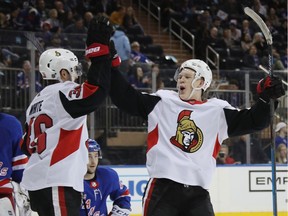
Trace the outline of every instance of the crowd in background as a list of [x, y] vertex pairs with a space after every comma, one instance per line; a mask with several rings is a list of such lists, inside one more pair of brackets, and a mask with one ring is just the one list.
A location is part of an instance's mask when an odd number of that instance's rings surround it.
[[[86, 61], [84, 57], [85, 41], [85, 36], [90, 21], [95, 15], [100, 13], [106, 15], [115, 26], [115, 32], [112, 38], [115, 44], [118, 53], [122, 61], [120, 70], [135, 88], [151, 88], [151, 73], [155, 72], [157, 76], [157, 89], [168, 87], [174, 87], [174, 82], [171, 86], [162, 80], [160, 70], [162, 65], [152, 60], [141, 49], [142, 44], [135, 40], [131, 40], [131, 35], [145, 35], [145, 31], [135, 16], [133, 6], [125, 7], [122, 0], [103, 0], [95, 1], [89, 0], [81, 1], [73, 0], [69, 1], [59, 0], [36, 0], [32, 1], [0, 1], [0, 30], [35, 31], [37, 37], [46, 49], [60, 47], [68, 49], [79, 49], [81, 52], [74, 52], [83, 63], [85, 68]], [[241, 69], [258, 69], [260, 64], [267, 65], [267, 47], [264, 37], [260, 30], [251, 19], [244, 15], [240, 0], [215, 0], [211, 1], [201, 0], [161, 0], [155, 1], [161, 8], [161, 24], [164, 30], [168, 31], [169, 18], [174, 18], [195, 35], [195, 41], [196, 58], [205, 59], [206, 45], [213, 47], [227, 63], [223, 68], [229, 69], [228, 64], [229, 59], [241, 60]], [[248, 5], [262, 17], [272, 33], [274, 40], [274, 46], [273, 50], [274, 62], [273, 66], [275, 70], [282, 70], [287, 69], [287, 58], [288, 54], [287, 41], [287, 0], [275, 0], [271, 1], [263, 0], [254, 0]], [[26, 91], [30, 80], [29, 72], [31, 68], [29, 60], [29, 53], [19, 53], [10, 46], [1, 43], [0, 62], [0, 67], [15, 67], [22, 68], [17, 75], [17, 92]], [[36, 75], [36, 91], [39, 92], [43, 87], [40, 81], [40, 77]], [[233, 161], [242, 163], [247, 159], [236, 156]], [[264, 155], [260, 162], [269, 162], [268, 157]], [[239, 142], [245, 142], [245, 137], [243, 137]], [[256, 145], [253, 140], [251, 145]], [[233, 63], [233, 67], [238, 66]]]

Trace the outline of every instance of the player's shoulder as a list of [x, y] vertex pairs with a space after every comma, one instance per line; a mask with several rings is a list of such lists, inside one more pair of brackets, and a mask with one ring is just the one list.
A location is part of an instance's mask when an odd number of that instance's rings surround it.
[[207, 100], [207, 104], [221, 107], [222, 108], [234, 108], [225, 100], [220, 99], [213, 97], [215, 98], [210, 98]]
[[17, 126], [21, 125], [20, 121], [14, 116], [9, 114], [4, 113], [0, 113], [0, 119], [1, 125], [10, 126]]
[[101, 166], [101, 165], [97, 167], [97, 174], [103, 176], [109, 177], [113, 177], [118, 176], [117, 172], [113, 169], [107, 166]]
[[159, 90], [154, 94], [161, 97], [162, 98], [168, 97], [169, 98], [174, 97], [178, 97], [178, 93], [172, 90], [165, 90], [161, 89]]

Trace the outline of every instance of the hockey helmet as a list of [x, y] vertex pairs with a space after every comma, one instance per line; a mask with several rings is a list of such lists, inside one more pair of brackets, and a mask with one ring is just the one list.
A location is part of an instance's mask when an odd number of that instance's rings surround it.
[[43, 52], [40, 57], [39, 62], [39, 70], [43, 78], [44, 79], [57, 80], [61, 81], [60, 75], [60, 71], [63, 69], [67, 70], [74, 79], [75, 79], [82, 75], [82, 70], [81, 66], [78, 62], [78, 58], [76, 57], [74, 53], [66, 49], [58, 48], [54, 48], [56, 49], [49, 49]]
[[207, 64], [203, 61], [198, 59], [191, 59], [182, 63], [180, 67], [176, 70], [176, 72], [174, 76], [175, 81], [177, 82], [178, 76], [181, 71], [186, 68], [188, 69], [192, 69], [196, 74], [195, 73], [195, 78], [192, 82], [193, 84], [193, 81], [199, 79], [203, 77], [204, 79], [204, 83], [202, 87], [200, 88], [203, 89], [205, 91], [211, 85], [212, 79], [212, 74], [211, 70]]
[[97, 143], [98, 142], [92, 139], [88, 139], [86, 142], [87, 148], [88, 148], [88, 152], [98, 152], [98, 158], [102, 159], [100, 158], [102, 158], [101, 148], [99, 144]]

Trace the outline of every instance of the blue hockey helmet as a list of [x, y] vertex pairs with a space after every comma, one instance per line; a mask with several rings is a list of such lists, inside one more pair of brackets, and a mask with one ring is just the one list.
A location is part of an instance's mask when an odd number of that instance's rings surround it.
[[102, 158], [101, 148], [99, 144], [97, 143], [98, 142], [92, 139], [88, 139], [86, 142], [87, 148], [88, 148], [88, 152], [98, 152], [98, 158], [102, 159], [100, 158]]

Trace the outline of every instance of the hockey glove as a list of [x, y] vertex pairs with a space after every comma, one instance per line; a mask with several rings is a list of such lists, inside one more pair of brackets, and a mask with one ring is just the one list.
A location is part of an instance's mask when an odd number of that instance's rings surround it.
[[113, 207], [111, 211], [108, 216], [129, 216], [130, 214], [130, 210], [128, 209], [121, 208], [117, 205], [113, 205]]
[[119, 56], [118, 55], [117, 50], [115, 48], [114, 41], [112, 40], [111, 39], [109, 47], [110, 53], [112, 60], [112, 67], [117, 67], [121, 64], [121, 60]]
[[284, 95], [285, 93], [285, 91], [282, 82], [278, 77], [274, 76], [270, 77], [270, 75], [259, 81], [257, 87], [257, 92], [259, 96], [259, 98], [268, 103], [270, 99], [276, 99]]
[[89, 26], [87, 35], [86, 44], [87, 48], [85, 53], [86, 57], [91, 58], [106, 55], [110, 54], [109, 53], [109, 45], [110, 39], [113, 29], [111, 25], [110, 24], [109, 19], [103, 16], [99, 15], [96, 16], [96, 17], [92, 19]]

